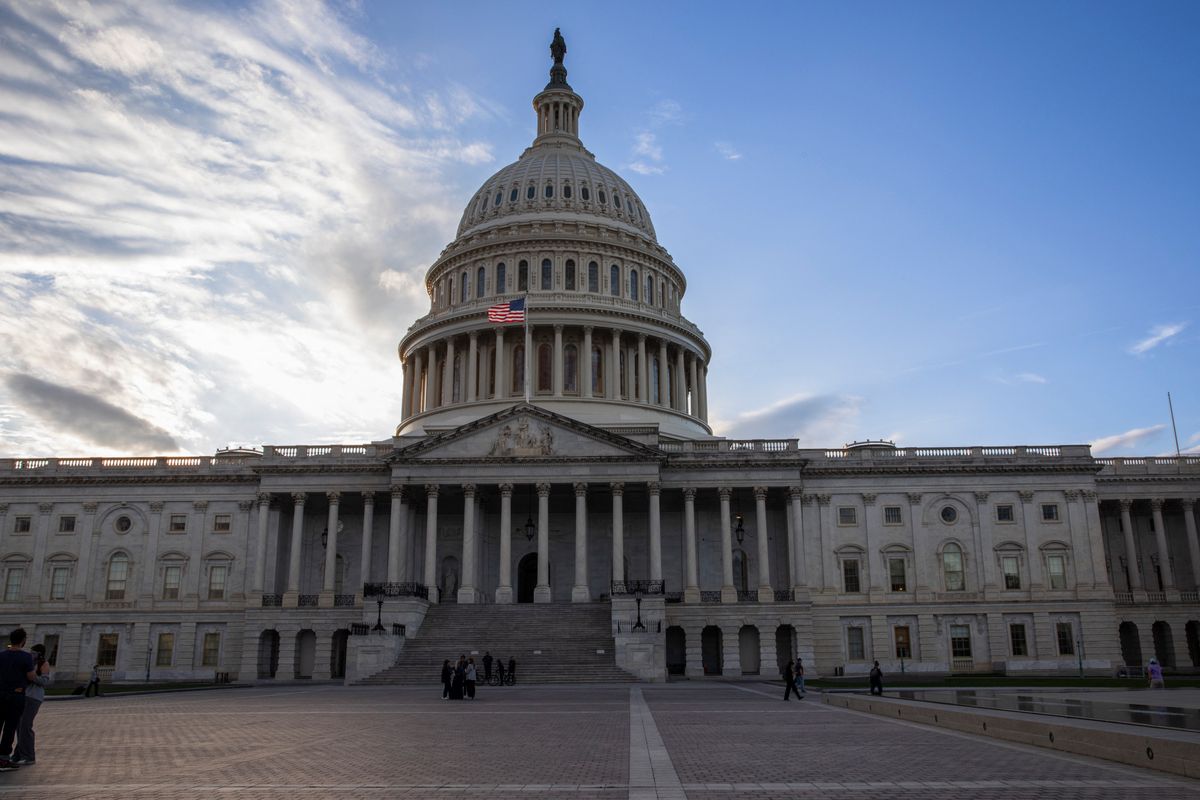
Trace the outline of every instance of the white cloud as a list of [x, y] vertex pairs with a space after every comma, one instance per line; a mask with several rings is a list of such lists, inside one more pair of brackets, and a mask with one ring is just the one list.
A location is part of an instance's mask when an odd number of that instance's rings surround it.
[[713, 421], [712, 427], [717, 434], [735, 438], [774, 438], [789, 437], [798, 439], [800, 447], [838, 447], [853, 440], [863, 400], [856, 396], [822, 395], [798, 395], [775, 402], [768, 406], [742, 413], [731, 420]]
[[742, 153], [735, 148], [732, 144], [722, 141], [714, 142], [714, 147], [720, 156], [727, 160], [735, 161], [743, 158]]
[[[378, 438], [387, 435], [398, 419], [401, 376], [394, 349], [404, 321], [425, 312], [424, 261], [450, 238], [461, 212], [459, 193], [446, 185], [450, 169], [492, 161], [490, 146], [461, 137], [460, 125], [488, 112], [488, 103], [453, 85], [408, 86], [386, 71], [390, 57], [353, 32], [332, 4], [266, 0], [246, 8], [126, 2], [101, 5], [17, 4], [0, 13], [7, 40], [0, 56], [0, 233], [0, 452], [46, 454], [142, 451], [174, 441], [182, 451], [207, 452], [229, 440], [285, 443], [303, 430]], [[85, 409], [106, 427], [64, 423], [71, 408]], [[38, 398], [54, 397], [59, 414], [39, 413]]]
[[663, 157], [662, 147], [658, 144], [655, 134], [643, 131], [635, 136], [634, 154], [645, 157], [655, 161], [661, 161]]
[[1187, 322], [1158, 325], [1151, 329], [1149, 335], [1128, 348], [1128, 352], [1134, 355], [1140, 355], [1171, 339], [1183, 331], [1187, 326]]
[[664, 99], [655, 104], [648, 113], [652, 125], [658, 127], [675, 124], [682, 124], [685, 120], [684, 110], [680, 103], [671, 99]]
[[1025, 383], [1044, 384], [1048, 383], [1048, 379], [1043, 376], [1036, 373], [1028, 372], [1023, 372], [1016, 376], [1017, 380]]
[[1099, 455], [1116, 449], [1132, 447], [1162, 431], [1167, 427], [1164, 423], [1147, 427], [1131, 429], [1123, 433], [1098, 438], [1090, 443], [1093, 455]]

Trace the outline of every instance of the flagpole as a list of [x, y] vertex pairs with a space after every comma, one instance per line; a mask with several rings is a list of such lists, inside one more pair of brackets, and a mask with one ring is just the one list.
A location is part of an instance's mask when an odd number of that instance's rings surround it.
[[1168, 403], [1176, 450], [1177, 459], [1181, 457], [1177, 431], [1170, 392], [1167, 392]]
[[524, 377], [525, 403], [531, 403], [530, 363], [531, 337], [530, 332], [529, 321], [530, 311], [528, 297], [528, 293], [525, 294], [525, 311], [524, 316], [525, 328]]

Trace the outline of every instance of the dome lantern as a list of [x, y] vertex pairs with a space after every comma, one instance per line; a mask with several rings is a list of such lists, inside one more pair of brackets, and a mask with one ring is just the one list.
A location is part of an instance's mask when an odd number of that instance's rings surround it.
[[560, 31], [557, 27], [550, 48], [554, 63], [550, 71], [550, 81], [542, 92], [533, 99], [533, 106], [537, 116], [537, 142], [548, 136], [564, 136], [579, 141], [579, 116], [584, 105], [583, 99], [575, 93], [567, 82], [567, 71], [563, 63], [567, 48]]

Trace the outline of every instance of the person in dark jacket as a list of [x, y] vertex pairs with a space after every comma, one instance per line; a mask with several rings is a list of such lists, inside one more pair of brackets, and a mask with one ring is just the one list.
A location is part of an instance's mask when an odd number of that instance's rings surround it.
[[492, 671], [493, 658], [490, 654], [490, 651], [485, 651], [482, 661], [484, 672], [484, 678], [485, 682], [489, 682], [491, 677]]
[[460, 656], [460, 658], [454, 667], [450, 693], [450, 700], [460, 700], [464, 699], [465, 670], [465, 658]]
[[511, 679], [515, 681], [516, 662], [515, 659], [510, 657], [508, 664], [508, 671]]
[[443, 663], [441, 673], [441, 680], [443, 687], [442, 700], [449, 699], [453, 673], [449, 659], [445, 659]]
[[873, 695], [883, 695], [882, 672], [878, 661], [874, 661], [874, 665], [870, 672], [869, 678], [870, 682], [870, 693]]
[[795, 684], [794, 661], [789, 659], [781, 672], [785, 685], [785, 693], [784, 700], [789, 702], [791, 694], [795, 694], [799, 700], [800, 696]]

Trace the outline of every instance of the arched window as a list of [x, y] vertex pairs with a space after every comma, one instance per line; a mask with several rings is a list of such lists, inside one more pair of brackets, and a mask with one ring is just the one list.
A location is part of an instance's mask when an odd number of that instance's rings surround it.
[[621, 209], [621, 200], [619, 194], [614, 194], [613, 199], [614, 207], [619, 210]]
[[582, 186], [580, 192], [581, 190], [581, 199], [584, 201], [590, 201], [590, 192], [588, 186]]
[[588, 264], [588, 291], [592, 293], [599, 293], [599, 268], [597, 262], [593, 261]]
[[963, 555], [960, 547], [954, 543], [949, 543], [942, 549], [942, 564], [946, 591], [963, 591], [965, 587], [963, 560]]
[[521, 394], [524, 392], [525, 380], [525, 368], [526, 360], [525, 349], [523, 345], [518, 344], [513, 348], [511, 376], [512, 374], [512, 380], [510, 389], [513, 394]]
[[496, 294], [503, 294], [507, 292], [506, 271], [506, 267], [505, 263], [501, 262], [496, 267]]
[[563, 195], [565, 199], [570, 199], [572, 196], [572, 188], [569, 184], [565, 184], [563, 188]]
[[531, 200], [535, 198], [536, 194], [536, 190], [535, 186], [531, 184], [527, 188], [526, 195], [527, 199]]
[[477, 271], [476, 282], [476, 291], [475, 295], [477, 299], [485, 295], [486, 271], [484, 267], [480, 266]]
[[610, 294], [613, 296], [620, 296], [621, 290], [620, 268], [614, 263], [610, 268]]
[[592, 393], [599, 395], [603, 395], [605, 391], [603, 349], [598, 346], [593, 346], [591, 357], [591, 375]]
[[460, 302], [465, 303], [468, 297], [468, 274], [463, 270], [460, 277]]
[[666, 294], [665, 282], [661, 281], [659, 283], [658, 302], [659, 308], [664, 306], [665, 293]]
[[650, 374], [648, 377], [650, 402], [655, 403], [660, 403], [659, 387], [660, 363], [657, 356], [650, 356], [649, 366], [650, 368]]
[[494, 206], [497, 207], [501, 204], [503, 197], [503, 192], [498, 190], [494, 198]]
[[544, 192], [544, 196], [547, 200], [553, 198], [554, 194], [554, 189], [553, 184], [548, 183], [545, 187]]
[[520, 260], [518, 267], [518, 283], [517, 292], [524, 292], [528, 291], [529, 279], [529, 274], [528, 262], [524, 260]]
[[551, 259], [544, 259], [541, 264], [541, 290], [548, 291], [553, 288], [553, 269]]
[[564, 288], [569, 291], [575, 290], [576, 286], [576, 265], [574, 260], [569, 259], [565, 262], [564, 283]]
[[514, 186], [511, 190], [509, 200], [509, 202], [516, 202], [519, 196], [519, 192], [518, 188]]
[[569, 344], [564, 347], [563, 356], [563, 391], [569, 393], [578, 393], [579, 389], [578, 382], [579, 367], [578, 360], [578, 348], [573, 344]]
[[538, 346], [537, 353], [537, 380], [536, 391], [541, 392], [548, 392], [552, 391], [552, 362], [553, 356], [552, 345], [544, 343]]
[[645, 302], [649, 304], [654, 304], [654, 279], [652, 275], [646, 275], [646, 281]]
[[447, 297], [448, 299], [447, 304], [453, 304], [454, 292], [454, 277], [450, 276], [448, 279], [448, 292]]
[[630, 269], [629, 289], [630, 289], [629, 295], [630, 299], [636, 302], [639, 296], [639, 291], [638, 274], [636, 270]]
[[128, 580], [129, 562], [128, 556], [124, 553], [118, 552], [112, 556], [108, 564], [105, 600], [125, 600], [126, 586]]

